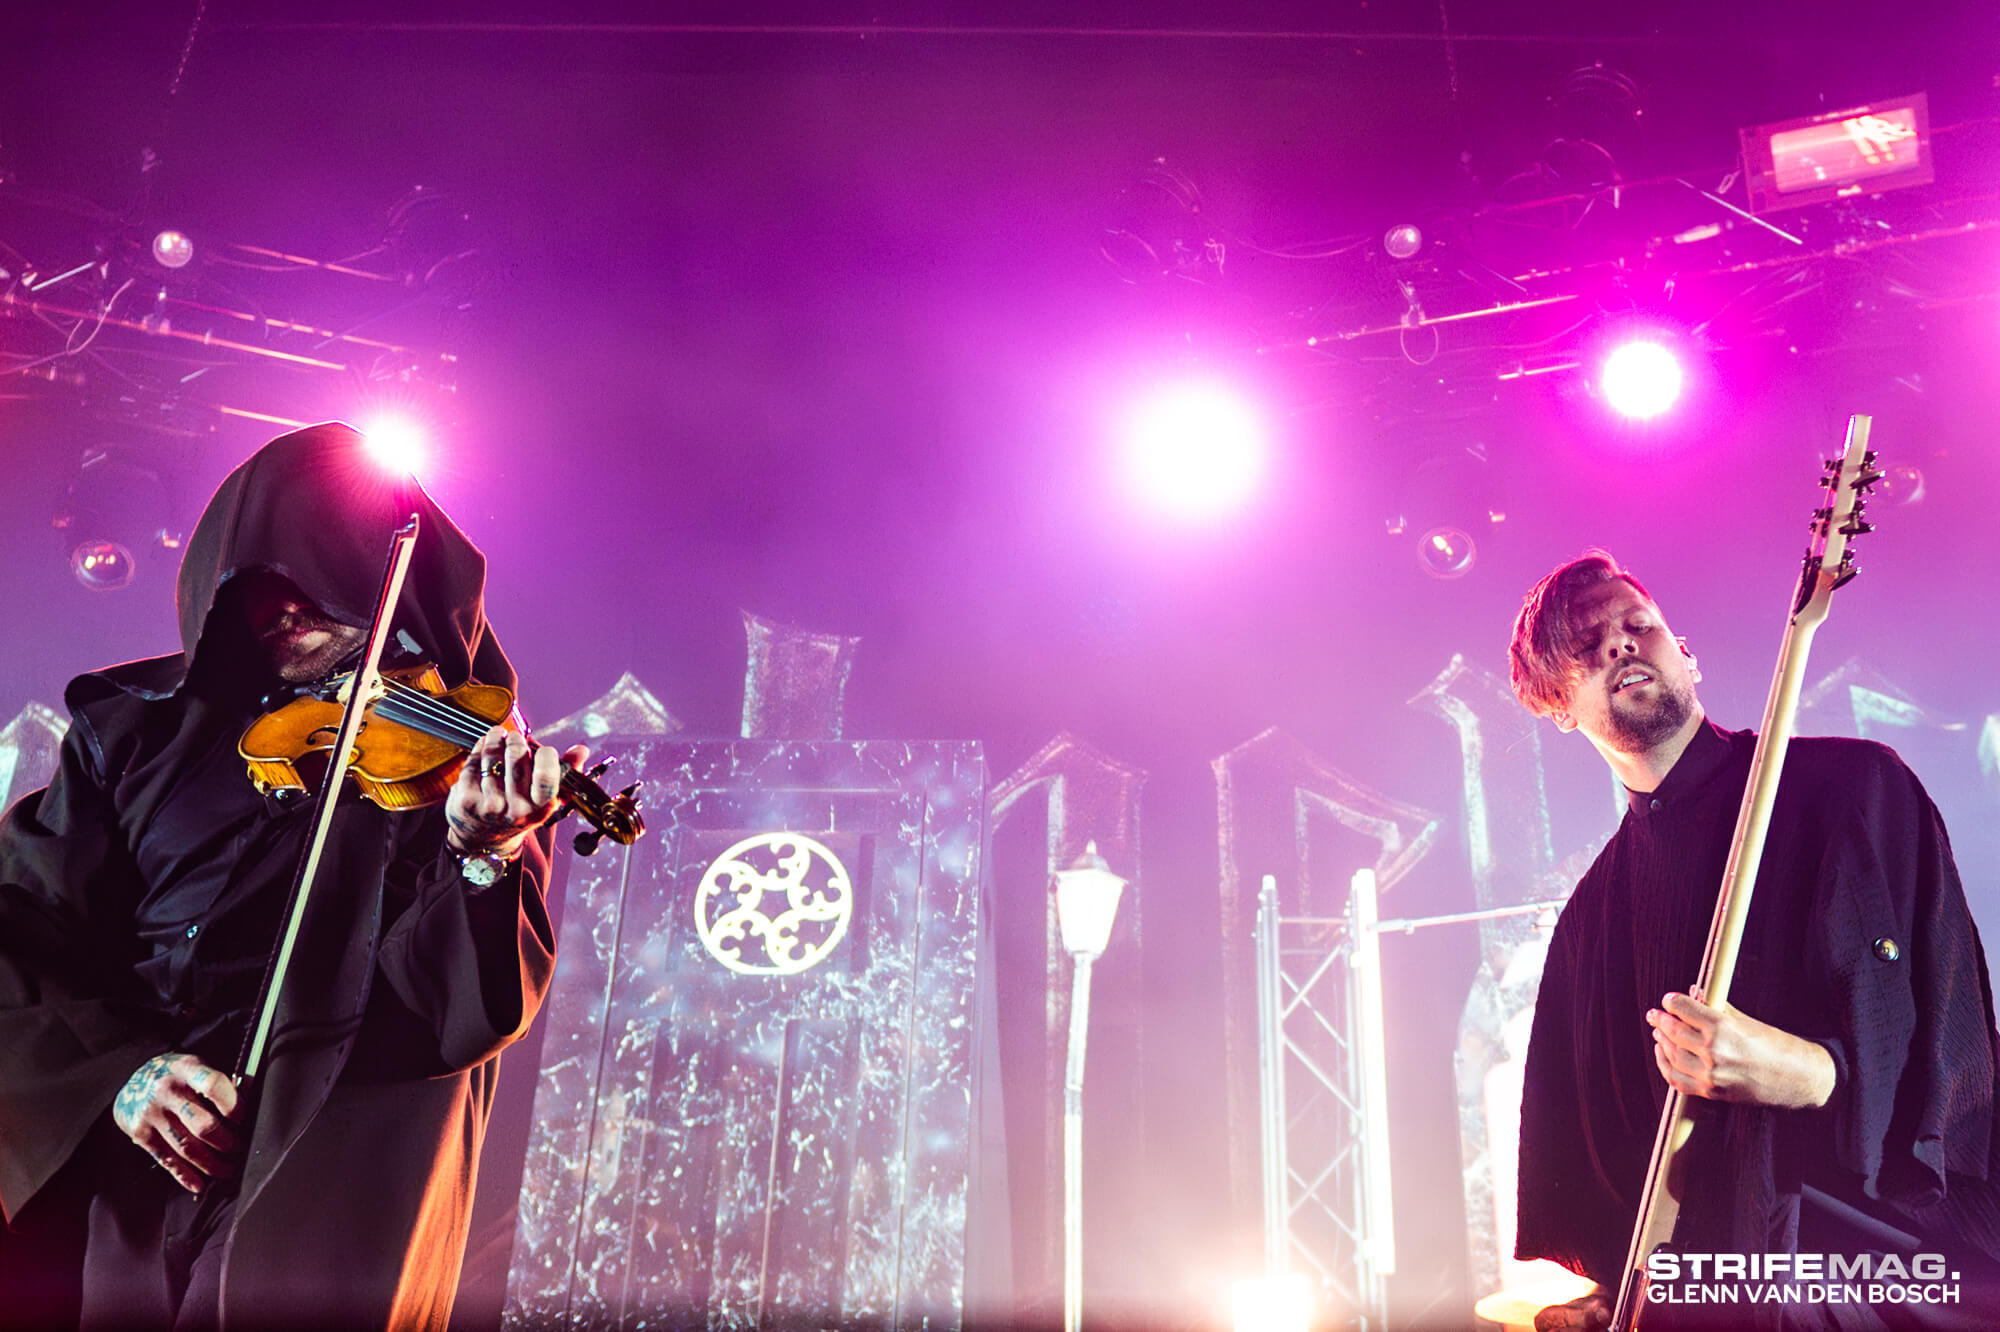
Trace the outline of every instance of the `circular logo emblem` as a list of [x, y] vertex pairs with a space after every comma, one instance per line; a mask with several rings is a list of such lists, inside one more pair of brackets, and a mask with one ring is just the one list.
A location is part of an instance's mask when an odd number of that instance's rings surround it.
[[831, 850], [812, 838], [795, 832], [771, 832], [743, 839], [721, 854], [705, 871], [695, 898], [696, 931], [706, 951], [729, 970], [748, 975], [783, 975], [801, 973], [824, 959], [845, 934], [852, 911], [853, 893], [848, 872]]

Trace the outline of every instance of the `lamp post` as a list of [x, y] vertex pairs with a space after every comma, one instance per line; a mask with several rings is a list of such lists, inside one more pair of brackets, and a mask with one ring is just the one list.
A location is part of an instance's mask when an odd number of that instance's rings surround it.
[[1074, 959], [1064, 1097], [1064, 1332], [1079, 1332], [1082, 1289], [1082, 1097], [1092, 962], [1106, 949], [1125, 880], [1112, 873], [1093, 842], [1067, 869], [1056, 871], [1056, 906], [1063, 947]]

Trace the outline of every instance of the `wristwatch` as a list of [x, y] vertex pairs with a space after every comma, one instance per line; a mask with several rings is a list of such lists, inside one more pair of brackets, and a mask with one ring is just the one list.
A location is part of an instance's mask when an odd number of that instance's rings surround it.
[[474, 887], [481, 888], [489, 887], [498, 881], [507, 868], [519, 856], [505, 857], [489, 852], [484, 853], [460, 854], [459, 859], [462, 876], [467, 883]]

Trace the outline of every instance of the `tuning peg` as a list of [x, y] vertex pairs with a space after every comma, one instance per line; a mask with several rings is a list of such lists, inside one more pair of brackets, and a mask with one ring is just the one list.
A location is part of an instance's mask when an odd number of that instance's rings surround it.
[[1841, 533], [1850, 537], [1862, 535], [1874, 531], [1874, 526], [1862, 520], [1858, 512], [1852, 519], [1840, 528]]
[[584, 775], [594, 781], [602, 777], [617, 760], [614, 754], [603, 759], [586, 769]]
[[620, 797], [630, 799], [644, 786], [643, 779], [634, 782], [621, 789], [618, 793]]
[[599, 829], [589, 829], [579, 832], [571, 841], [576, 852], [582, 856], [590, 856], [596, 850], [604, 835]]
[[1837, 590], [1858, 575], [1859, 569], [1844, 561], [1838, 572], [1832, 587]]

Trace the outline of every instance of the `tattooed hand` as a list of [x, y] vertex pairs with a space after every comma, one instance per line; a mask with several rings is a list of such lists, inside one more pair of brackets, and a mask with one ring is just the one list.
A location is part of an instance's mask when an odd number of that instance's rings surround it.
[[[446, 800], [447, 839], [453, 850], [466, 854], [492, 854], [508, 860], [518, 853], [527, 836], [554, 812], [561, 768], [555, 751], [545, 745], [531, 753], [525, 737], [495, 726], [472, 748]], [[564, 753], [559, 761], [580, 770], [589, 755], [586, 747], [578, 745]]]
[[206, 1065], [190, 1053], [169, 1053], [150, 1059], [131, 1076], [115, 1098], [112, 1115], [118, 1127], [190, 1192], [201, 1193], [211, 1179], [234, 1178], [242, 1141], [233, 1123], [238, 1107], [238, 1093], [232, 1078]]

